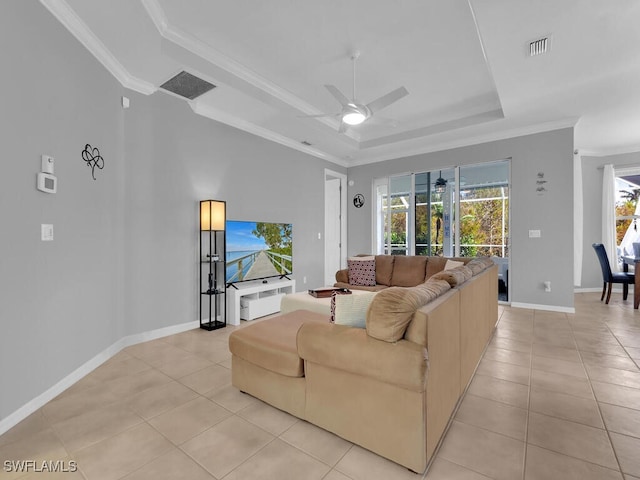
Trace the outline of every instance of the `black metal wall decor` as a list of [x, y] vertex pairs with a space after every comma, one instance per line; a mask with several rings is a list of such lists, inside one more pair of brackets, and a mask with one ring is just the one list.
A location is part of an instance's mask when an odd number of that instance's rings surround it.
[[364, 206], [365, 202], [364, 196], [361, 194], [356, 194], [353, 199], [353, 203], [356, 208], [360, 208]]
[[102, 169], [104, 168], [104, 160], [99, 151], [98, 147], [93, 147], [89, 144], [87, 144], [82, 152], [82, 159], [86, 162], [87, 166], [91, 167], [92, 171], [92, 176], [94, 180], [96, 180], [95, 173], [95, 168]]

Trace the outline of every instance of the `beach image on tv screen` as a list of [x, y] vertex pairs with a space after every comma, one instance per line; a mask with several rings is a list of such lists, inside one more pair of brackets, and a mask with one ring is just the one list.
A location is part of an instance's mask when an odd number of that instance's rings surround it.
[[292, 274], [292, 224], [259, 222], [233, 221], [226, 221], [226, 284], [231, 283]]

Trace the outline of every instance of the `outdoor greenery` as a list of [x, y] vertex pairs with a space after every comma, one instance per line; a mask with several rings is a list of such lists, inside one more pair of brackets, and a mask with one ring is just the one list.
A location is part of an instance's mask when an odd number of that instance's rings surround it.
[[[502, 245], [508, 245], [508, 187], [473, 188], [465, 192], [460, 207], [460, 236], [461, 246], [460, 251], [462, 256], [509, 256], [505, 248], [504, 255]], [[443, 207], [441, 194], [431, 193], [431, 210], [429, 216], [426, 192], [416, 194], [415, 221], [416, 255], [443, 255], [444, 228]], [[396, 195], [391, 198], [391, 234], [392, 254], [406, 254], [408, 246], [406, 235], [407, 225], [408, 203], [406, 196]], [[505, 196], [503, 213], [503, 188]], [[503, 239], [503, 214], [505, 230]], [[385, 224], [389, 218], [385, 214]]]
[[[616, 217], [625, 216], [632, 216], [635, 212], [637, 203], [640, 196], [640, 189], [634, 189], [633, 191], [621, 190], [620, 193], [621, 200], [616, 203], [615, 211]], [[632, 221], [631, 219], [616, 220], [616, 234], [617, 244], [620, 245], [628, 228]]]
[[256, 236], [263, 238], [268, 247], [268, 251], [284, 256], [282, 265], [273, 263], [280, 273], [286, 273], [291, 270], [292, 242], [292, 224], [281, 224], [257, 222], [255, 230], [251, 233]]

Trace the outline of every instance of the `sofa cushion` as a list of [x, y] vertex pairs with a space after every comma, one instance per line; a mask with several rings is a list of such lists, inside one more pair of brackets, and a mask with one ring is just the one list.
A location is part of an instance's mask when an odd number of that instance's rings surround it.
[[395, 342], [402, 338], [408, 325], [411, 321], [416, 310], [441, 294], [442, 290], [442, 283], [434, 285], [421, 285], [409, 288], [403, 287], [390, 287], [376, 294], [372, 301], [367, 314], [366, 323], [367, 334], [374, 338], [388, 342]]
[[[305, 361], [375, 379], [388, 384], [396, 385], [408, 390], [420, 392], [424, 392], [427, 373], [424, 347], [401, 339], [396, 346], [370, 337], [362, 329], [350, 328], [341, 325], [310, 323], [300, 329], [298, 337], [298, 348], [300, 355]], [[399, 405], [389, 405], [390, 409], [399, 408]]]
[[331, 300], [331, 318], [334, 323], [344, 325], [360, 328], [365, 328], [366, 322], [366, 315], [371, 302], [376, 294], [375, 292], [363, 292], [359, 294], [341, 294], [337, 292], [333, 292]]
[[348, 268], [349, 284], [359, 286], [376, 286], [376, 265], [374, 256], [370, 256], [368, 257], [353, 257], [348, 259]]
[[444, 280], [450, 284], [452, 288], [462, 284], [473, 276], [472, 272], [470, 268], [466, 266], [461, 266], [448, 270], [444, 270], [433, 275], [431, 278], [435, 279]]
[[298, 355], [296, 341], [298, 330], [306, 322], [319, 322], [328, 323], [326, 314], [321, 314], [304, 310], [297, 310], [292, 312], [252, 324], [246, 327], [238, 329], [232, 332], [229, 338], [229, 348], [232, 354], [237, 356], [250, 363], [285, 376], [294, 377], [300, 377], [304, 376], [303, 360]]
[[396, 256], [392, 255], [375, 255], [376, 263], [376, 283], [380, 285], [391, 286], [394, 263]]
[[444, 270], [446, 263], [449, 259], [444, 257], [431, 256], [433, 257], [428, 257], [428, 261], [426, 267], [426, 279], [430, 278], [435, 274], [439, 272]]
[[[415, 313], [406, 330], [404, 337], [406, 340], [426, 346], [427, 331], [426, 333], [427, 326], [426, 322], [417, 322]], [[423, 284], [418, 287], [427, 290], [432, 298], [426, 305], [432, 302], [451, 290], [450, 284], [445, 280], [430, 278]]]
[[476, 257], [471, 260], [467, 265], [472, 271], [474, 276], [481, 272], [495, 264], [491, 258], [487, 257]]
[[479, 259], [475, 258], [469, 262], [466, 266], [471, 269], [472, 272], [474, 276], [483, 271], [487, 268], [487, 265], [482, 261]]
[[412, 287], [420, 284], [424, 282], [425, 278], [427, 260], [427, 256], [404, 256], [398, 255], [394, 260], [391, 284], [393, 286], [404, 287]]

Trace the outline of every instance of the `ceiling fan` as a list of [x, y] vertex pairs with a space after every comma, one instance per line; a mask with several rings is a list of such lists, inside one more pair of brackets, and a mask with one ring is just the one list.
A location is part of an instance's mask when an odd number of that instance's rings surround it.
[[340, 104], [342, 107], [342, 112], [313, 115], [309, 115], [306, 117], [341, 117], [341, 121], [338, 130], [339, 134], [345, 132], [347, 127], [361, 124], [370, 118], [377, 112], [401, 99], [409, 93], [405, 87], [398, 88], [375, 100], [366, 104], [359, 103], [356, 97], [356, 90], [355, 86], [356, 78], [356, 62], [359, 56], [358, 51], [352, 55], [353, 67], [353, 94], [351, 100], [346, 97], [338, 88], [332, 85], [324, 85], [325, 87]]

